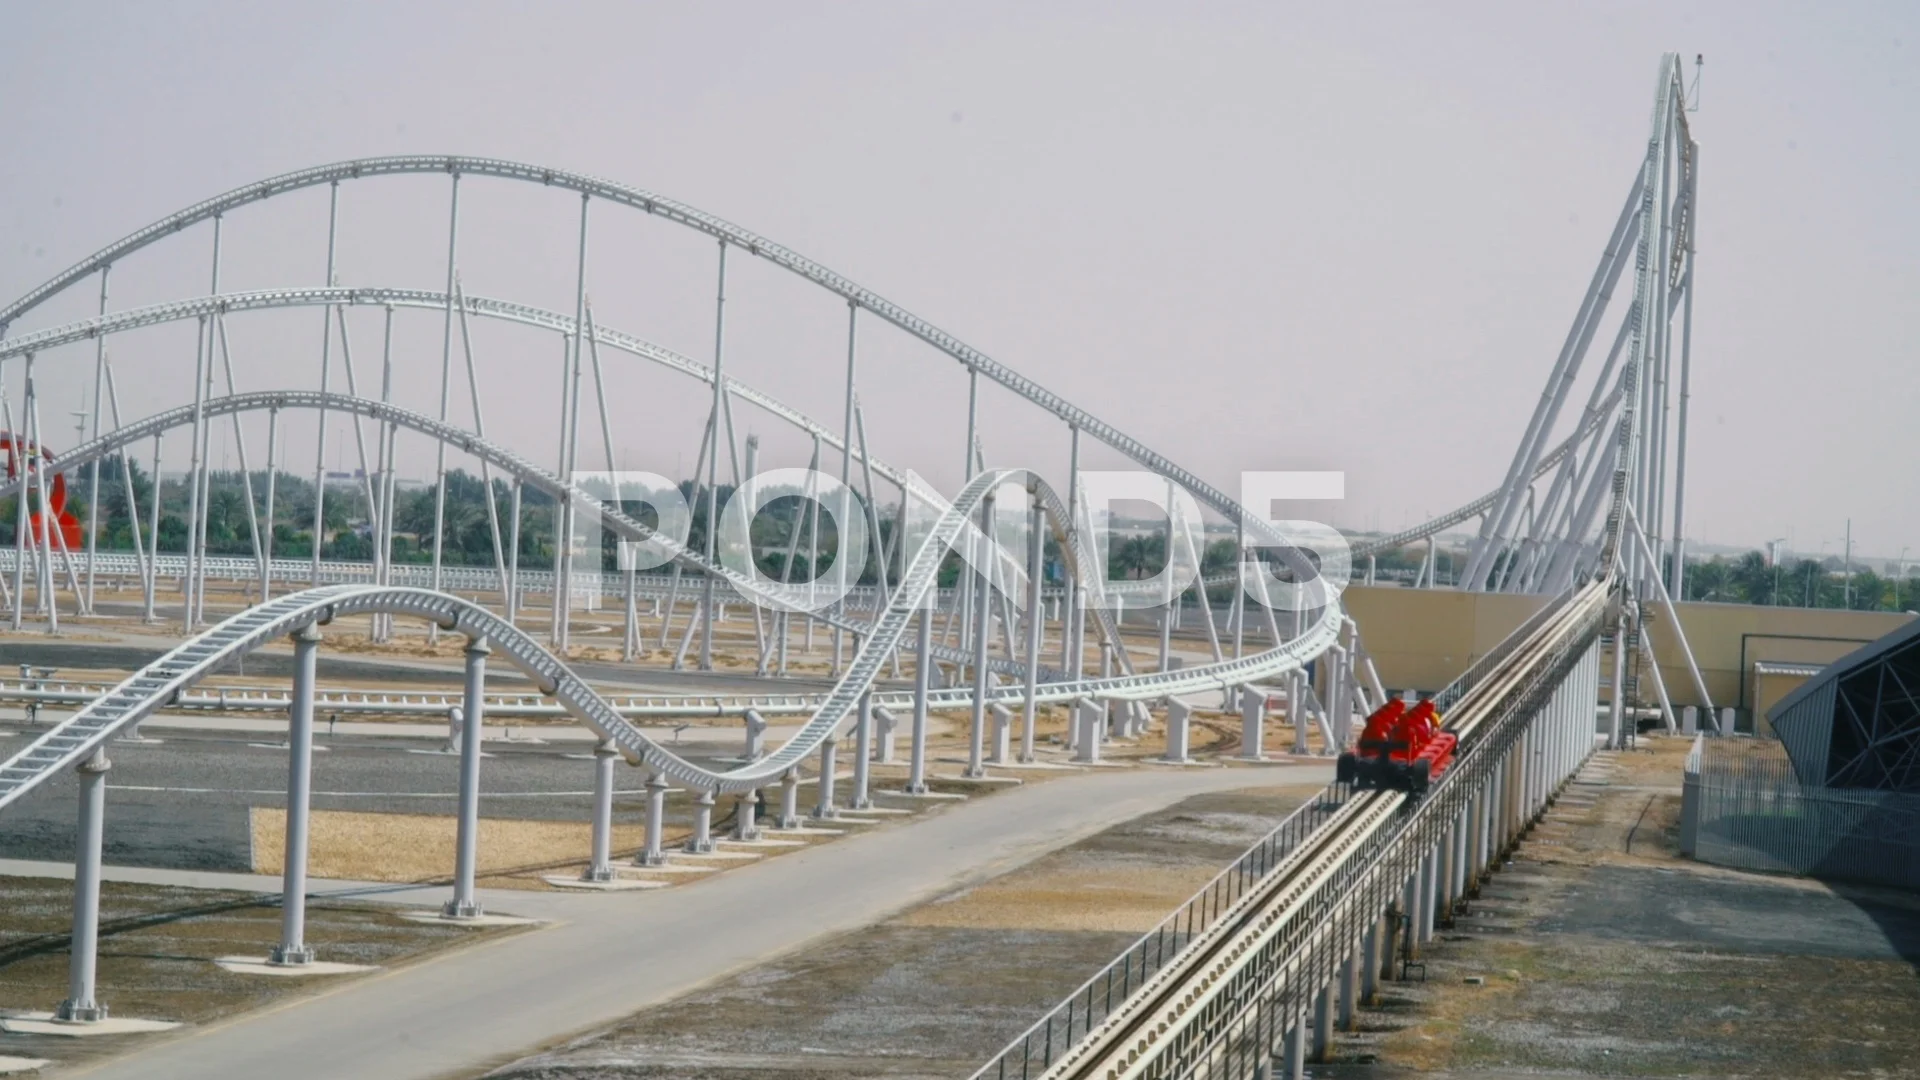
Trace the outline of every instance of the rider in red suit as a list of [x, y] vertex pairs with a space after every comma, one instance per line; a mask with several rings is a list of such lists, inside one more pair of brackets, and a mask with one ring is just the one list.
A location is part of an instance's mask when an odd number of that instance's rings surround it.
[[1392, 741], [1405, 745], [1405, 749], [1397, 751], [1396, 756], [1406, 760], [1412, 760], [1432, 737], [1434, 733], [1433, 717], [1434, 709], [1430, 700], [1421, 702], [1402, 716], [1393, 730]]
[[1370, 748], [1369, 744], [1383, 743], [1389, 739], [1397, 722], [1401, 719], [1406, 707], [1402, 699], [1394, 698], [1380, 709], [1375, 711], [1368, 719], [1361, 735], [1362, 748]]

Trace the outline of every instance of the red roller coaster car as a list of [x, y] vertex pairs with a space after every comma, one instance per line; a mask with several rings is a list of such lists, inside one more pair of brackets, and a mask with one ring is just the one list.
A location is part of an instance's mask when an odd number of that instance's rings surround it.
[[1409, 709], [1403, 700], [1395, 697], [1368, 718], [1356, 750], [1342, 754], [1337, 761], [1336, 780], [1363, 789], [1388, 789], [1420, 794], [1450, 765], [1458, 737], [1439, 728], [1440, 717], [1430, 701], [1423, 701]]

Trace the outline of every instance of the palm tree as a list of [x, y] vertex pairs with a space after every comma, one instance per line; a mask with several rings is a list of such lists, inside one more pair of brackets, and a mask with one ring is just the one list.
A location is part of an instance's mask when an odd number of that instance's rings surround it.
[[1760, 551], [1748, 551], [1728, 569], [1728, 583], [1738, 598], [1749, 604], [1772, 604], [1776, 577]]
[[250, 541], [248, 517], [243, 496], [233, 487], [222, 486], [210, 489], [206, 516], [209, 547], [220, 547], [239, 541]]
[[1686, 596], [1681, 599], [1704, 601], [1728, 600], [1733, 599], [1728, 593], [1729, 568], [1727, 563], [1717, 557], [1692, 566], [1685, 579]]

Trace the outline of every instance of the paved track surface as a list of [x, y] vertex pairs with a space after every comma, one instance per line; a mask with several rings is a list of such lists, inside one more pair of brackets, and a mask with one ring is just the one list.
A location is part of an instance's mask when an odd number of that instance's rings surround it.
[[[109, 864], [203, 870], [250, 871], [249, 807], [283, 805], [288, 773], [283, 721], [188, 717], [201, 726], [229, 722], [265, 730], [181, 731], [154, 724], [147, 729], [160, 740], [148, 743], [116, 742], [110, 746], [104, 857]], [[320, 810], [453, 814], [457, 804], [457, 756], [438, 753], [446, 738], [411, 738], [363, 734], [371, 725], [340, 724], [355, 731], [329, 736], [324, 718], [319, 724], [313, 766], [313, 808]], [[585, 821], [590, 817], [592, 777], [589, 742], [570, 737], [584, 729], [567, 726], [547, 745], [483, 742], [481, 814], [488, 817]], [[77, 780], [69, 769], [28, 794], [0, 820], [0, 858], [72, 861], [77, 817]], [[742, 737], [737, 726], [691, 731], [682, 746], [718, 755], [739, 752]], [[641, 773], [631, 768], [617, 771], [617, 812], [628, 817], [642, 812]], [[8, 723], [0, 754], [11, 753], [32, 734]], [[547, 735], [542, 729], [520, 728], [523, 734]], [[769, 733], [778, 738], [792, 730], [782, 727]], [[716, 742], [694, 743], [703, 734]]]
[[1324, 765], [1262, 769], [1100, 770], [957, 804], [912, 822], [877, 829], [685, 886], [649, 893], [585, 896], [527, 895], [519, 911], [563, 920], [549, 927], [367, 979], [290, 1007], [197, 1031], [85, 1073], [106, 1080], [273, 1076], [277, 1080], [396, 1080], [471, 1075], [578, 1032], [601, 1026], [731, 971], [790, 950], [824, 935], [858, 929], [900, 908], [999, 873], [1094, 832], [1199, 792], [1327, 779]]

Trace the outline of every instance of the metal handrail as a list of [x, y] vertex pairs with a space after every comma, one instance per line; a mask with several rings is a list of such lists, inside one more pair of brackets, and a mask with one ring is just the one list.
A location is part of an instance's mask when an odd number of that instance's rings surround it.
[[1278, 825], [1135, 943], [1079, 986], [972, 1075], [971, 1080], [1026, 1078], [1051, 1066], [1159, 971], [1177, 958], [1199, 936], [1214, 925], [1271, 872], [1345, 807], [1354, 794], [1349, 786], [1334, 783], [1287, 815]]

